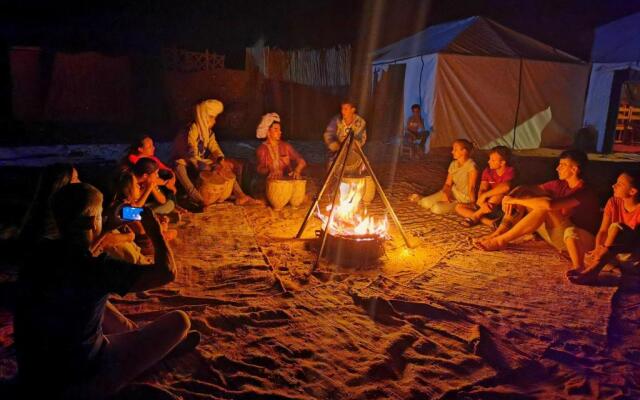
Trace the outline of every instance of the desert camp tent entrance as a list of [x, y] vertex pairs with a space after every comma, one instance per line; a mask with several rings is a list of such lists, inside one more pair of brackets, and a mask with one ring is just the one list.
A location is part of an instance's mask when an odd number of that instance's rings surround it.
[[404, 121], [409, 117], [411, 104], [421, 104], [425, 123], [432, 127], [431, 146], [439, 147], [448, 146], [458, 137], [466, 137], [484, 149], [500, 144], [518, 149], [535, 148], [542, 146], [567, 146], [573, 142], [573, 135], [580, 128], [583, 108], [582, 101], [586, 90], [588, 67], [576, 58], [482, 17], [473, 17], [435, 26], [374, 52], [373, 71], [374, 78], [382, 75], [391, 65], [406, 64], [403, 101]]
[[613, 146], [616, 128], [616, 123], [622, 86], [626, 81], [637, 80], [640, 73], [640, 28], [640, 13], [636, 13], [597, 28], [591, 55], [592, 63], [588, 94], [586, 101], [584, 117], [584, 125], [593, 127], [597, 132], [598, 136], [597, 147], [599, 151], [610, 152]]

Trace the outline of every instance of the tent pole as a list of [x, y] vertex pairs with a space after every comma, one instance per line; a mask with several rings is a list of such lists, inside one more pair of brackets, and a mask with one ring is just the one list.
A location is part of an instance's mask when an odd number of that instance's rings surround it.
[[391, 215], [392, 219], [397, 227], [405, 243], [408, 248], [412, 248], [408, 238], [397, 216], [386, 196], [365, 155], [357, 142], [355, 142], [355, 150], [360, 156], [362, 160], [369, 172], [384, 205], [387, 210]]
[[516, 138], [516, 134], [518, 122], [519, 112], [521, 100], [522, 80], [523, 57], [519, 57], [519, 65], [518, 86], [518, 90], [517, 101], [513, 131], [512, 150], [515, 150]]

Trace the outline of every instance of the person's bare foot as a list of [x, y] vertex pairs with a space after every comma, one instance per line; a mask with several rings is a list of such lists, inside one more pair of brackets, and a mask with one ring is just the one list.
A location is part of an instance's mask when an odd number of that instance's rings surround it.
[[421, 196], [418, 194], [416, 193], [409, 195], [408, 200], [411, 202], [416, 203], [420, 200]]
[[251, 196], [246, 195], [238, 198], [235, 200], [235, 204], [239, 206], [246, 205], [264, 205], [264, 202], [261, 200], [252, 198]]
[[162, 232], [165, 239], [165, 240], [170, 241], [171, 241], [177, 238], [178, 234], [178, 231], [174, 229], [167, 229]]
[[488, 239], [483, 239], [473, 242], [474, 246], [479, 249], [485, 251], [498, 251], [504, 249], [506, 245], [495, 238], [486, 238]]

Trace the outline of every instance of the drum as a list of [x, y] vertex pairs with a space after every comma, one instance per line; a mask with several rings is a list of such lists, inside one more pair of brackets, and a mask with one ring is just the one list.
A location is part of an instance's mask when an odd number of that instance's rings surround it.
[[281, 209], [290, 201], [293, 191], [293, 180], [273, 180], [267, 180], [266, 189], [266, 196], [269, 202], [273, 208], [277, 210]]
[[197, 187], [206, 206], [217, 202], [223, 202], [231, 195], [235, 178], [222, 175], [214, 171], [202, 171], [200, 174]]
[[365, 176], [361, 177], [343, 177], [342, 182], [355, 185], [364, 182], [363, 188], [362, 201], [367, 205], [371, 203], [375, 197], [376, 191], [375, 185], [373, 179], [369, 176]]
[[301, 179], [291, 180], [293, 186], [292, 193], [289, 204], [293, 207], [297, 207], [304, 202], [306, 194], [306, 180]]

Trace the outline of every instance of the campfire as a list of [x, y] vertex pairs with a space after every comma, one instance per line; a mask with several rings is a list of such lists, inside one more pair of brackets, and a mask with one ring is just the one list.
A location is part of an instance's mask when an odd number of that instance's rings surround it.
[[362, 199], [364, 192], [364, 178], [360, 181], [352, 182], [341, 182], [339, 186], [339, 195], [334, 212], [331, 212], [332, 204], [327, 205], [323, 214], [318, 205], [317, 216], [322, 222], [322, 229], [327, 232], [326, 247], [328, 258], [339, 264], [353, 267], [370, 265], [376, 262], [384, 253], [384, 241], [388, 239], [388, 222], [386, 216], [382, 218], [376, 218], [368, 214], [368, 210]]
[[377, 219], [375, 217], [368, 215], [368, 209], [363, 205], [362, 199], [364, 192], [364, 179], [357, 182], [341, 182], [339, 188], [339, 198], [334, 212], [331, 216], [331, 221], [329, 221], [332, 205], [326, 205], [326, 214], [322, 213], [318, 204], [317, 216], [322, 222], [323, 229], [328, 231], [327, 233], [334, 236], [348, 237], [355, 239], [373, 237], [388, 238], [388, 222], [386, 217]]
[[[362, 198], [367, 194], [366, 183], [368, 178], [378, 194], [382, 202], [408, 247], [410, 243], [396, 215], [378, 181], [365, 155], [354, 138], [353, 131], [343, 143], [326, 176], [322, 186], [307, 214], [296, 236], [300, 238], [304, 231], [308, 221], [314, 212], [322, 223], [322, 229], [315, 234], [320, 238], [320, 247], [314, 268], [318, 266], [320, 259], [323, 255], [337, 263], [346, 266], [367, 266], [375, 264], [384, 253], [384, 242], [389, 239], [388, 224], [387, 218], [376, 218], [368, 214], [368, 210], [365, 204], [371, 201], [373, 197]], [[344, 174], [347, 155], [353, 153], [363, 161], [363, 171], [369, 175], [362, 178], [347, 178]], [[319, 204], [330, 182], [339, 182], [333, 194], [331, 203], [322, 211]]]

